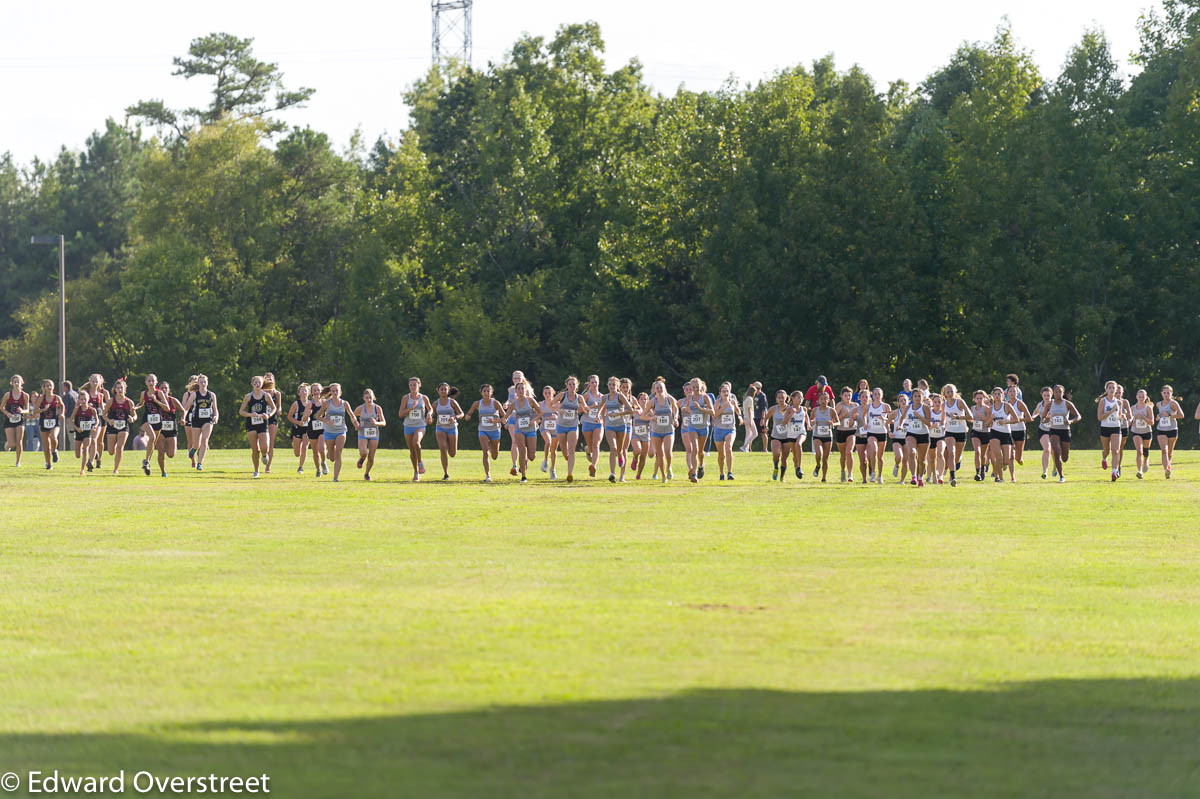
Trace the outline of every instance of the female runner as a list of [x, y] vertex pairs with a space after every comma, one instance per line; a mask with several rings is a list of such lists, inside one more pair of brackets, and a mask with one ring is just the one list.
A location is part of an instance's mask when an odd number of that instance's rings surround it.
[[795, 472], [797, 479], [802, 479], [804, 475], [802, 465], [803, 446], [808, 436], [808, 432], [811, 426], [806, 408], [804, 404], [804, 394], [801, 390], [792, 391], [790, 398], [791, 404], [791, 414], [790, 418], [791, 432], [793, 439], [793, 458], [795, 466]]
[[589, 375], [587, 382], [586, 390], [584, 394], [586, 409], [582, 418], [582, 431], [585, 442], [590, 477], [595, 477], [598, 462], [600, 444], [603, 438], [604, 423], [601, 415], [603, 395], [599, 391], [599, 380], [598, 375]]
[[418, 482], [425, 469], [422, 459], [421, 443], [427, 426], [432, 420], [432, 404], [428, 397], [420, 393], [421, 382], [418, 377], [410, 377], [409, 382], [409, 392], [401, 401], [399, 416], [403, 423], [404, 437], [410, 453], [410, 459], [413, 470], [412, 482]]
[[733, 480], [732, 463], [733, 444], [736, 437], [737, 426], [743, 423], [740, 405], [732, 394], [732, 384], [727, 381], [720, 385], [714, 409], [714, 420], [713, 435], [716, 445], [720, 480]]
[[953, 457], [953, 472], [961, 471], [961, 462], [962, 454], [965, 448], [969, 429], [970, 415], [968, 407], [959, 394], [956, 385], [948, 383], [942, 387], [941, 393], [947, 421], [946, 428], [947, 439], [946, 444], [947, 453]]
[[951, 486], [956, 486], [956, 480], [953, 459], [953, 439], [948, 439], [947, 430], [948, 419], [943, 395], [936, 393], [931, 395], [931, 400], [927, 415], [929, 431], [929, 460], [926, 471], [937, 485], [944, 484], [944, 473], [949, 470]]
[[161, 419], [163, 410], [166, 403], [161, 398], [157, 378], [154, 374], [148, 374], [145, 379], [145, 386], [134, 409], [139, 410], [144, 410], [143, 415], [144, 422], [141, 429], [147, 438], [147, 444], [146, 453], [142, 463], [142, 469], [145, 475], [149, 476], [151, 472], [149, 462], [152, 455], [155, 450], [155, 442], [161, 428]]
[[[891, 429], [890, 436], [894, 458], [893, 477], [898, 477], [900, 482], [903, 483], [907, 474], [907, 463], [905, 457], [905, 448], [907, 436], [907, 422], [911, 406], [910, 393], [901, 392], [897, 394], [895, 407], [889, 412], [888, 422]], [[904, 475], [901, 475], [902, 463], [904, 468]]]
[[792, 436], [791, 425], [791, 417], [792, 411], [787, 392], [781, 389], [776, 391], [775, 404], [768, 408], [766, 416], [769, 423], [773, 464], [773, 480], [783, 480], [786, 473], [787, 462], [788, 458], [792, 453], [795, 440]]
[[632, 434], [633, 421], [641, 411], [641, 406], [635, 402], [633, 390], [633, 383], [630, 377], [620, 378], [618, 389], [628, 399], [630, 410], [624, 415], [624, 422], [626, 437], [626, 445], [622, 454], [627, 463], [632, 455]]
[[1023, 456], [1026, 438], [1026, 425], [1030, 422], [1035, 421], [1028, 408], [1020, 397], [1020, 391], [1017, 384], [1010, 382], [1005, 392], [1005, 399], [1012, 408], [1018, 422], [1009, 425], [1009, 430], [1013, 440], [1013, 456], [1017, 465], [1023, 465]]
[[713, 413], [713, 408], [706, 395], [700, 389], [700, 383], [695, 378], [684, 386], [685, 400], [680, 404], [681, 430], [685, 451], [689, 482], [698, 483], [698, 473], [701, 466], [702, 448], [708, 436], [709, 421]]
[[362, 394], [363, 403], [352, 413], [359, 421], [357, 439], [359, 454], [357, 468], [363, 469], [365, 462], [364, 480], [369, 481], [380, 437], [379, 428], [387, 425], [385, 414], [381, 407], [377, 404], [373, 390], [367, 387]]
[[177, 450], [177, 442], [179, 422], [179, 416], [183, 411], [182, 405], [177, 398], [171, 395], [169, 383], [165, 381], [158, 385], [162, 400], [159, 404], [160, 410], [160, 429], [154, 441], [158, 456], [158, 463], [162, 477], [167, 477], [165, 466], [165, 458], [174, 458]]
[[[536, 400], [533, 389], [526, 379], [523, 373], [518, 371], [513, 374], [514, 382], [506, 408], [506, 414], [509, 424], [510, 437], [513, 443], [512, 452], [514, 463], [509, 475], [516, 476], [520, 470], [519, 465], [532, 463], [536, 458], [538, 426], [541, 410], [540, 405]], [[536, 413], [524, 413], [519, 415], [514, 411], [519, 401], [523, 407], [531, 401], [537, 406]]]
[[491, 483], [490, 462], [497, 460], [499, 456], [502, 406], [493, 398], [493, 385], [484, 383], [480, 388], [481, 399], [475, 401], [463, 417], [464, 422], [468, 422], [473, 414], [479, 413], [478, 436], [482, 454], [482, 460], [485, 477], [484, 482]]
[[1122, 424], [1121, 437], [1121, 447], [1122, 453], [1129, 443], [1130, 435], [1130, 425], [1132, 418], [1131, 409], [1131, 405], [1124, 395], [1124, 386], [1118, 382], [1116, 396], [1122, 405], [1121, 426]]
[[536, 400], [532, 387], [527, 382], [521, 381], [510, 407], [506, 409], [512, 416], [517, 437], [525, 439], [525, 443], [519, 443], [517, 448], [520, 482], [526, 484], [528, 466], [536, 456], [537, 424], [541, 415], [540, 405]]
[[265, 453], [265, 473], [269, 474], [274, 461], [274, 452], [279, 423], [279, 413], [282, 407], [282, 395], [276, 385], [275, 378], [272, 372], [266, 372], [263, 376], [263, 389], [271, 398], [276, 410], [267, 418], [267, 449]]
[[1011, 482], [1015, 482], [1013, 444], [1010, 426], [1018, 421], [1014, 407], [1005, 399], [1004, 389], [994, 387], [991, 399], [991, 419], [989, 452], [994, 481], [1001, 484], [1004, 480], [1003, 476], [1004, 468], [1008, 469]]
[[458, 444], [458, 421], [464, 418], [464, 413], [455, 398], [459, 393], [458, 389], [443, 381], [437, 388], [438, 396], [434, 408], [436, 419], [435, 434], [439, 449], [440, 458], [443, 469], [443, 481], [449, 480], [448, 469], [449, 459], [456, 456]]
[[[905, 442], [905, 468], [911, 470], [910, 484], [920, 487], [924, 486], [924, 473], [929, 442], [929, 407], [926, 402], [924, 389], [919, 386], [912, 391], [912, 406], [909, 411], [906, 427], [907, 431]], [[904, 470], [902, 470], [901, 482], [903, 482]]]
[[567, 475], [566, 480], [569, 484], [574, 481], [573, 470], [578, 441], [580, 416], [590, 409], [583, 395], [578, 393], [578, 378], [572, 375], [567, 378], [564, 391], [556, 395], [553, 408], [556, 414], [556, 431], [559, 449], [563, 452], [567, 462]]
[[53, 464], [58, 462], [58, 430], [65, 425], [64, 406], [61, 399], [55, 392], [55, 385], [53, 380], [46, 379], [42, 381], [40, 394], [36, 396], [35, 404], [38, 416], [39, 433], [46, 464], [45, 469], [50, 470]]
[[1041, 389], [1041, 398], [1033, 410], [1032, 415], [1038, 424], [1037, 436], [1039, 445], [1042, 451], [1042, 472], [1041, 476], [1043, 480], [1047, 477], [1051, 455], [1050, 427], [1043, 417], [1043, 410], [1050, 404], [1052, 392], [1050, 387], [1046, 386]]
[[287, 420], [291, 426], [290, 436], [294, 455], [298, 458], [299, 462], [297, 470], [297, 474], [303, 474], [303, 467], [309, 444], [308, 427], [304, 419], [309, 397], [309, 384], [301, 382], [297, 387], [297, 397], [291, 404], [287, 413]]
[[855, 426], [855, 450], [858, 456], [861, 483], [874, 482], [874, 460], [872, 449], [874, 443], [869, 434], [867, 410], [870, 404], [871, 394], [870, 389], [864, 389], [859, 392], [857, 407], [854, 418]]
[[1170, 479], [1172, 470], [1172, 459], [1178, 433], [1178, 420], [1183, 418], [1182, 409], [1178, 401], [1174, 398], [1172, 385], [1164, 385], [1161, 391], [1163, 401], [1156, 403], [1158, 419], [1156, 433], [1162, 457], [1165, 478]]
[[1112, 461], [1111, 479], [1114, 483], [1120, 476], [1121, 457], [1122, 453], [1121, 442], [1121, 434], [1123, 406], [1116, 394], [1117, 382], [1110, 380], [1105, 383], [1105, 392], [1097, 402], [1097, 418], [1100, 422], [1100, 433], [1102, 449], [1102, 459], [1106, 464], [1110, 454]]
[[627, 393], [621, 390], [621, 381], [614, 376], [607, 380], [608, 393], [604, 395], [603, 402], [605, 413], [605, 437], [608, 443], [610, 466], [609, 482], [618, 482], [615, 468], [620, 467], [620, 482], [625, 482], [626, 462], [625, 456], [632, 431], [631, 415], [636, 411]]
[[[816, 405], [812, 412], [813, 430], [813, 437], [816, 453], [816, 464], [814, 468], [814, 476], [819, 475], [822, 483], [827, 482], [828, 464], [828, 459], [833, 446], [834, 438], [834, 426], [839, 422], [839, 415], [835, 408], [830, 407], [828, 393], [820, 392], [817, 396]], [[843, 466], [842, 482], [845, 482], [846, 474]], [[843, 390], [843, 398], [849, 391]]]
[[2, 403], [5, 416], [4, 423], [7, 448], [16, 452], [16, 467], [21, 466], [21, 457], [23, 453], [25, 418], [30, 412], [30, 397], [23, 389], [23, 378], [19, 375], [13, 375], [11, 379], [12, 388], [3, 395]]
[[102, 411], [112, 396], [104, 386], [104, 379], [102, 375], [95, 373], [89, 376], [89, 400], [96, 412], [97, 420], [96, 451], [95, 468], [101, 468], [107, 431], [106, 420]]
[[324, 404], [324, 393], [323, 387], [318, 381], [309, 385], [309, 400], [302, 419], [308, 432], [309, 444], [315, 472], [317, 478], [328, 474], [328, 464], [326, 458], [326, 450], [323, 433], [325, 424], [320, 412]]
[[888, 419], [892, 409], [888, 404], [883, 401], [883, 388], [876, 387], [871, 394], [871, 401], [866, 410], [868, 437], [872, 440], [868, 447], [869, 473], [874, 475], [874, 482], [882, 485], [883, 462], [888, 444]]
[[190, 462], [193, 469], [195, 466], [195, 458], [196, 442], [199, 430], [192, 423], [194, 418], [193, 401], [194, 390], [197, 382], [197, 375], [190, 375], [185, 385], [185, 390], [180, 400], [183, 406], [190, 409], [184, 412], [183, 421]]
[[989, 395], [981, 389], [977, 389], [973, 395], [974, 403], [970, 410], [972, 421], [971, 439], [976, 481], [983, 481], [986, 477], [988, 460], [990, 452], [991, 401]]
[[650, 423], [651, 440], [655, 457], [655, 471], [659, 476], [661, 481], [665, 483], [673, 479], [672, 464], [672, 449], [674, 441], [674, 431], [679, 418], [680, 408], [679, 402], [666, 391], [665, 381], [660, 378], [652, 386], [652, 395], [642, 412], [642, 418]]
[[633, 417], [632, 434], [633, 460], [633, 467], [636, 471], [635, 479], [640, 481], [648, 456], [651, 451], [651, 424], [645, 415], [649, 402], [649, 395], [642, 391], [634, 402], [635, 413]]
[[696, 376], [693, 380], [693, 396], [704, 400], [705, 406], [708, 410], [705, 414], [705, 424], [703, 428], [699, 428], [693, 425], [693, 429], [697, 434], [697, 479], [702, 480], [705, 474], [705, 460], [707, 452], [712, 443], [713, 411], [716, 399], [715, 395], [709, 392], [705, 381]]
[[557, 415], [554, 409], [555, 392], [552, 386], [543, 386], [543, 399], [540, 404], [542, 412], [541, 434], [543, 442], [543, 462], [541, 468], [543, 472], [549, 471], [550, 479], [556, 479], [556, 473], [555, 466], [558, 447], [557, 429]]
[[103, 415], [108, 421], [106, 428], [106, 448], [114, 460], [113, 474], [118, 475], [124, 448], [131, 425], [137, 421], [137, 414], [132, 401], [126, 395], [126, 383], [124, 379], [118, 379], [114, 384], [112, 395], [105, 408]]
[[1131, 434], [1134, 439], [1136, 451], [1137, 478], [1142, 480], [1149, 467], [1149, 450], [1154, 437], [1155, 409], [1153, 405], [1148, 399], [1148, 393], [1143, 389], [1139, 389], [1136, 395], [1136, 403], [1130, 409], [1131, 422], [1130, 426]]
[[[835, 415], [838, 421], [834, 435], [834, 439], [840, 454], [841, 482], [853, 481], [853, 448], [855, 444], [856, 419], [859, 409], [857, 404], [853, 400], [851, 389], [847, 386], [842, 388], [840, 394], [841, 398], [835, 408]], [[822, 395], [828, 396], [826, 392], [821, 392]]]
[[199, 471], [203, 471], [203, 460], [207, 452], [212, 429], [219, 419], [217, 395], [208, 390], [208, 377], [202, 374], [198, 376], [190, 397], [190, 403], [185, 404], [185, 411], [192, 410], [192, 426], [197, 428], [195, 460], [195, 468]]
[[245, 420], [246, 441], [250, 445], [253, 468], [252, 478], [257, 479], [259, 475], [260, 461], [266, 461], [268, 450], [268, 418], [278, 410], [270, 394], [264, 388], [264, 377], [256, 375], [250, 379], [251, 391], [245, 395], [238, 412]]
[[[510, 412], [506, 412], [504, 420], [504, 426], [509, 433], [511, 462], [510, 475], [514, 476], [518, 474], [517, 465], [519, 457], [517, 448], [525, 444], [524, 437], [518, 434], [515, 426], [516, 422], [515, 415]], [[503, 406], [510, 407], [517, 394], [519, 384], [525, 382], [523, 371], [517, 370], [512, 373], [511, 378], [512, 382], [507, 391], [507, 398]]]
[[348, 428], [346, 423], [348, 419], [357, 431], [361, 431], [361, 427], [351, 407], [342, 398], [340, 383], [332, 382], [322, 393], [323, 404], [319, 412], [323, 426], [323, 435], [326, 457], [333, 460], [333, 482], [338, 482], [342, 463], [342, 455]]
[[77, 457], [81, 459], [80, 476], [93, 470], [96, 450], [98, 449], [97, 442], [99, 415], [92, 404], [88, 384], [78, 391], [79, 396], [71, 419], [71, 423], [75, 432], [75, 444]]
[[1051, 403], [1043, 410], [1043, 420], [1048, 421], [1051, 429], [1052, 454], [1059, 483], [1065, 482], [1064, 464], [1069, 460], [1071, 436], [1070, 425], [1080, 421], [1082, 417], [1071, 401], [1066, 397], [1064, 387], [1059, 383], [1052, 387]]

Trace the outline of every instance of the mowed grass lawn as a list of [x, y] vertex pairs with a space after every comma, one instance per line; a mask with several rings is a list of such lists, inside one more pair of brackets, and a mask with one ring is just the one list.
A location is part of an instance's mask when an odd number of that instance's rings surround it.
[[161, 774], [270, 775], [273, 794], [288, 797], [1063, 797], [1196, 797], [1200, 788], [1200, 458], [1180, 450], [1173, 480], [1154, 470], [1110, 484], [1095, 452], [1075, 452], [1065, 485], [1040, 480], [1037, 453], [1028, 454], [1017, 484], [973, 483], [969, 472], [957, 488], [818, 484], [811, 477], [772, 484], [767, 457], [737, 455], [737, 483], [690, 483], [549, 483], [539, 471], [525, 487], [498, 470], [498, 484], [481, 486], [477, 452], [463, 452], [452, 466], [455, 482], [410, 484], [405, 451], [382, 452], [373, 483], [364, 483], [349, 457], [343, 483], [296, 475], [290, 452], [281, 452], [277, 473], [253, 482], [246, 451], [214, 451], [201, 475], [181, 455], [170, 478], [144, 477], [131, 453], [120, 476], [76, 476], [70, 454], [49, 474], [33, 452], [19, 471], [0, 455], [0, 491], [6, 511], [0, 554], [0, 772], [38, 770], [96, 776], [145, 769]]

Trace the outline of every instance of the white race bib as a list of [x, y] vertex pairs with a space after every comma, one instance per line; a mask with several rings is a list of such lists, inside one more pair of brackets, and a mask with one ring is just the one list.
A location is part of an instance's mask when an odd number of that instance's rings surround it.
[[161, 415], [157, 413], [149, 413], [146, 418], [146, 421], [151, 424], [159, 424], [161, 421]]
[[161, 429], [166, 432], [170, 432], [176, 430], [176, 425], [175, 421], [171, 420], [166, 420], [162, 422]]
[[408, 419], [410, 423], [419, 424], [423, 423], [424, 415], [422, 408], [418, 407], [410, 410], [407, 415]]
[[454, 417], [450, 414], [438, 414], [438, 425], [444, 427], [448, 427], [453, 425], [453, 421]]
[[256, 426], [261, 425], [265, 422], [265, 416], [258, 414], [252, 414], [250, 417], [251, 424]]
[[529, 416], [518, 416], [517, 419], [517, 425], [519, 429], [525, 430], [530, 428], [532, 420]]
[[592, 421], [598, 421], [599, 417], [599, 408], [590, 408], [587, 413], [587, 418]]
[[656, 416], [656, 424], [661, 427], [666, 427], [671, 425], [671, 419], [670, 415], [660, 414]]
[[202, 407], [197, 409], [196, 414], [197, 418], [207, 419], [212, 417], [212, 407]]
[[940, 424], [936, 424], [930, 427], [930, 434], [935, 437], [939, 437], [943, 435], [942, 431], [942, 427]]
[[311, 430], [316, 431], [322, 431], [324, 428], [324, 421], [319, 419], [310, 419], [309, 426]]
[[639, 424], [634, 426], [634, 431], [635, 435], [642, 436], [648, 435], [649, 431], [649, 427], [645, 424]]
[[575, 422], [577, 417], [577, 411], [574, 409], [562, 409], [560, 413], [561, 415], [561, 420], [568, 425]]
[[816, 435], [820, 437], [829, 437], [831, 433], [830, 432], [830, 426], [825, 424], [819, 424], [816, 429]]
[[490, 416], [481, 416], [480, 421], [481, 426], [490, 427], [496, 425], [496, 417], [488, 415]]
[[8, 419], [10, 423], [15, 424], [22, 422], [22, 416], [18, 414], [9, 414]]
[[1174, 421], [1173, 418], [1166, 416], [1160, 416], [1158, 425], [1160, 429], [1167, 429], [1171, 427], [1171, 423]]
[[1114, 411], [1107, 416], [1105, 420], [1106, 425], [1111, 426], [1119, 426], [1119, 411]]
[[705, 416], [701, 413], [693, 413], [690, 417], [690, 423], [692, 427], [703, 427], [705, 424]]
[[735, 415], [732, 413], [725, 413], [721, 415], [721, 423], [723, 427], [727, 429], [733, 427], [734, 423]]
[[115, 430], [122, 430], [126, 428], [126, 421], [119, 419], [110, 420], [110, 426]]
[[1051, 417], [1052, 424], [1057, 426], [1061, 426], [1065, 425], [1065, 417], [1062, 415], [1055, 415]]
[[874, 416], [870, 418], [870, 429], [874, 432], [882, 433], [886, 430], [884, 418], [880, 416]]
[[94, 426], [94, 420], [78, 420], [77, 425], [81, 431], [87, 432], [92, 430]]
[[374, 438], [378, 436], [378, 427], [369, 427], [365, 426], [361, 428], [361, 433], [362, 437], [367, 438]]
[[42, 425], [43, 429], [53, 429], [56, 425], [56, 419], [50, 418], [52, 419], [42, 419]]
[[981, 432], [986, 429], [986, 422], [979, 420], [975, 420], [973, 424], [973, 429], [976, 431]]
[[789, 423], [781, 421], [776, 421], [774, 429], [777, 435], [786, 436], [789, 430]]

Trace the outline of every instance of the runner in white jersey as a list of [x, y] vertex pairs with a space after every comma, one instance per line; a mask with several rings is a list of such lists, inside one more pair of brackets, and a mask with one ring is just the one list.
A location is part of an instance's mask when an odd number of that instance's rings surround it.
[[1046, 386], [1041, 389], [1041, 398], [1033, 410], [1031, 414], [1038, 425], [1036, 434], [1039, 446], [1042, 451], [1042, 479], [1046, 479], [1048, 473], [1051, 456], [1051, 439], [1049, 426], [1043, 418], [1043, 411], [1050, 404], [1052, 391], [1050, 387]]
[[1017, 465], [1023, 465], [1023, 456], [1026, 439], [1026, 424], [1035, 420], [1019, 395], [1019, 390], [1015, 384], [1010, 383], [1006, 390], [1005, 399], [1012, 408], [1017, 421], [1009, 426], [1010, 431], [1013, 441], [1013, 456]]
[[951, 486], [956, 485], [953, 466], [953, 449], [947, 447], [948, 441], [952, 445], [952, 439], [948, 439], [946, 429], [948, 421], [942, 394], [932, 394], [927, 415], [930, 438], [927, 471], [932, 481], [939, 485], [944, 484], [944, 473], [948, 471], [951, 475]]
[[874, 443], [869, 435], [867, 411], [871, 398], [870, 389], [861, 389], [857, 395], [858, 407], [855, 416], [856, 427], [855, 448], [858, 458], [861, 484], [874, 482], [874, 460], [868, 453]]
[[[893, 477], [899, 476], [902, 464], [904, 464], [904, 452], [907, 435], [906, 425], [909, 411], [911, 406], [909, 393], [902, 392], [897, 395], [895, 408], [889, 413], [890, 437], [895, 460], [893, 471]], [[904, 477], [900, 477], [900, 481], [904, 483]]]
[[1164, 385], [1161, 391], [1163, 401], [1156, 403], [1158, 421], [1156, 427], [1157, 438], [1162, 454], [1162, 462], [1165, 477], [1170, 480], [1172, 469], [1172, 459], [1178, 433], [1178, 420], [1183, 418], [1182, 408], [1174, 396], [1172, 386]]
[[[817, 395], [817, 402], [812, 413], [814, 447], [816, 452], [816, 465], [814, 469], [814, 476], [819, 476], [821, 482], [826, 482], [828, 467], [828, 460], [834, 437], [834, 430], [839, 418], [835, 409], [830, 406], [828, 393], [822, 392]], [[843, 472], [843, 482], [845, 477]]]
[[1110, 380], [1105, 383], [1105, 393], [1097, 401], [1097, 418], [1100, 423], [1100, 437], [1102, 448], [1102, 464], [1107, 465], [1107, 460], [1111, 455], [1111, 479], [1114, 483], [1120, 476], [1121, 446], [1121, 418], [1123, 414], [1123, 405], [1116, 395], [1117, 382]]
[[557, 413], [553, 410], [555, 391], [552, 386], [546, 385], [543, 389], [543, 400], [540, 404], [542, 412], [540, 427], [543, 444], [543, 462], [541, 468], [542, 472], [549, 472], [551, 479], [556, 479], [556, 472], [555, 467], [558, 448], [558, 441], [556, 425]]
[[841, 398], [835, 408], [838, 420], [834, 433], [835, 443], [840, 453], [841, 482], [853, 481], [853, 452], [855, 433], [855, 419], [858, 409], [857, 403], [853, 401], [853, 395], [851, 390], [848, 386], [842, 388], [840, 394]]
[[888, 420], [892, 410], [891, 406], [883, 401], [883, 388], [876, 387], [872, 392], [872, 399], [866, 410], [868, 436], [872, 441], [868, 449], [868, 456], [872, 461], [869, 471], [874, 474], [874, 481], [878, 484], [882, 484], [883, 460], [888, 447], [889, 435], [889, 427]]
[[797, 479], [803, 479], [802, 456], [804, 443], [808, 436], [808, 432], [811, 426], [806, 408], [804, 404], [804, 393], [796, 389], [791, 395], [791, 417], [790, 415], [791, 433], [794, 440], [793, 454], [795, 465], [795, 472]]
[[1149, 449], [1154, 438], [1155, 408], [1148, 398], [1148, 393], [1143, 389], [1139, 389], [1136, 395], [1136, 403], [1130, 407], [1130, 423], [1131, 436], [1134, 440], [1136, 455], [1137, 478], [1142, 480], [1149, 467]]
[[911, 475], [910, 481], [913, 486], [923, 487], [927, 453], [929, 445], [929, 414], [924, 389], [918, 387], [913, 390], [913, 403], [908, 413], [907, 432], [905, 447], [905, 466]]
[[998, 386], [992, 390], [991, 404], [990, 449], [989, 449], [994, 481], [1000, 483], [1004, 480], [1003, 472], [1007, 466], [1011, 482], [1015, 482], [1013, 449], [1010, 425], [1018, 421], [1015, 411], [1004, 397], [1004, 390]]
[[952, 455], [953, 466], [952, 473], [961, 470], [961, 462], [962, 454], [965, 448], [970, 424], [972, 418], [969, 408], [958, 392], [957, 388], [954, 384], [948, 383], [942, 387], [941, 393], [947, 418], [947, 452]]

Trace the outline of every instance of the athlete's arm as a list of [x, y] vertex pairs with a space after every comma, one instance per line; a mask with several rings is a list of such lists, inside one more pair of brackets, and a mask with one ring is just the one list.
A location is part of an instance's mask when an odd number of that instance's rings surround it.
[[434, 406], [427, 395], [421, 395], [424, 402], [424, 406], [426, 410], [425, 419], [426, 424], [432, 423], [433, 419], [433, 408]]
[[450, 397], [449, 401], [453, 410], [454, 410], [456, 418], [461, 419], [463, 418], [464, 414], [460, 406], [455, 399], [451, 398]]
[[298, 418], [296, 412], [300, 402], [295, 399], [289, 408], [287, 415], [287, 421], [296, 426], [303, 426], [304, 423]]
[[471, 405], [470, 409], [460, 418], [465, 422], [468, 421], [473, 413], [476, 411], [479, 405], [479, 400], [477, 400]]
[[380, 427], [387, 426], [385, 413], [377, 401], [375, 404], [378, 411], [375, 420], [376, 425]]
[[[249, 418], [252, 415], [247, 410], [248, 403], [251, 397], [251, 393], [246, 393], [244, 397], [238, 412], [240, 416]], [[265, 394], [263, 398], [267, 398]]]
[[1067, 403], [1069, 413], [1073, 414], [1074, 418], [1069, 418], [1069, 424], [1073, 424], [1082, 420], [1082, 416], [1072, 402], [1068, 400]]

